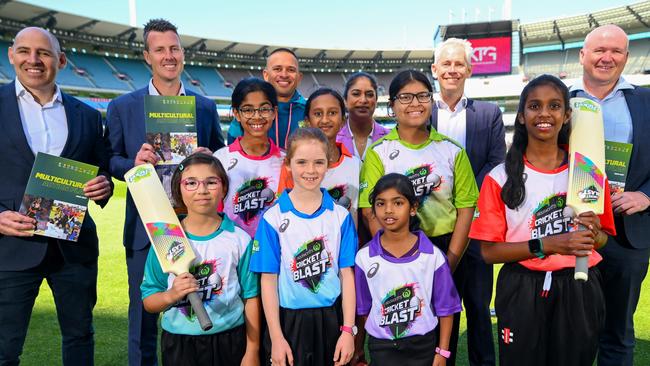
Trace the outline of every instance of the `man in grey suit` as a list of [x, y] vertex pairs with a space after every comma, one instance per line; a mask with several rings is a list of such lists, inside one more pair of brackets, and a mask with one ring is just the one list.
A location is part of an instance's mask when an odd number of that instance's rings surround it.
[[[496, 104], [478, 101], [467, 98], [464, 91], [466, 79], [470, 77], [472, 72], [471, 57], [473, 51], [470, 43], [465, 40], [451, 38], [436, 47], [432, 72], [439, 83], [440, 91], [434, 95], [435, 104], [432, 113], [432, 125], [438, 132], [453, 139], [466, 150], [479, 188], [486, 174], [505, 159], [505, 131], [500, 110]], [[456, 286], [465, 306], [467, 321], [468, 356], [470, 365], [495, 365], [495, 354], [493, 342], [489, 305], [492, 297], [493, 277], [493, 266], [485, 263], [481, 256], [479, 243], [471, 241], [467, 250], [455, 269], [454, 278]], [[455, 365], [455, 353], [458, 337], [460, 315], [456, 313], [450, 344], [452, 355], [448, 364]]]

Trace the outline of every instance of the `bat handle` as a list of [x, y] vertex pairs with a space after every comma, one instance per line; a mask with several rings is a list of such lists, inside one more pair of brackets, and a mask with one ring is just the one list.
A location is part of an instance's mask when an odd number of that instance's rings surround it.
[[[580, 257], [576, 256], [574, 275], [574, 280], [586, 282], [588, 279], [588, 260], [589, 256], [584, 256]], [[588, 230], [585, 226], [579, 224], [578, 230], [581, 231]]]
[[202, 330], [206, 331], [211, 329], [213, 326], [212, 322], [209, 317], [205, 308], [202, 301], [197, 292], [193, 292], [189, 294], [188, 293], [187, 297], [195, 314], [196, 315]]

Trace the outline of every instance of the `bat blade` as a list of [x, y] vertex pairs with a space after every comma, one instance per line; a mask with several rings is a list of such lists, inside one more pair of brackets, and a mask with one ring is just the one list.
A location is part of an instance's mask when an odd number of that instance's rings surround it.
[[[162, 184], [157, 175], [154, 167], [150, 163], [134, 167], [125, 174], [125, 180], [147, 233], [163, 272], [179, 275], [189, 271], [191, 265], [196, 256], [170, 203]], [[211, 329], [213, 325], [197, 293], [189, 293], [188, 297], [202, 329], [207, 330]]]
[[[566, 205], [576, 215], [593, 210], [594, 214], [602, 214], [604, 210], [605, 180], [605, 148], [603, 119], [601, 105], [586, 98], [571, 98], [572, 111], [571, 126], [571, 133], [569, 143], [569, 178]], [[576, 257], [576, 264], [574, 276], [575, 280], [588, 281], [588, 256], [583, 257]], [[583, 226], [578, 230], [587, 230]]]

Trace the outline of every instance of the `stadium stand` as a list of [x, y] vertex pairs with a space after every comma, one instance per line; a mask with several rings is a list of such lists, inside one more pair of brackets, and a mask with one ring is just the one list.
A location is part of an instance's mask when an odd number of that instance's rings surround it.
[[[0, 52], [0, 79], [9, 80], [15, 78], [15, 73], [12, 66], [9, 62], [7, 52]], [[0, 41], [0, 50], [6, 50], [10, 45], [9, 43]]]
[[260, 73], [255, 74], [249, 70], [239, 69], [228, 69], [223, 68], [218, 69], [226, 83], [229, 83], [233, 88], [240, 80], [251, 77], [255, 76], [256, 77], [261, 77]]
[[113, 65], [116, 70], [120, 73], [127, 75], [129, 79], [135, 88], [138, 89], [148, 84], [151, 77], [151, 73], [149, 68], [143, 60], [139, 59], [110, 58], [105, 58], [109, 63]]
[[92, 78], [97, 87], [105, 89], [121, 91], [131, 91], [133, 89], [128, 82], [118, 79], [116, 75], [117, 72], [110, 67], [111, 65], [102, 57], [91, 55], [76, 53], [67, 55], [72, 66], [81, 69]]
[[205, 95], [210, 96], [229, 97], [233, 91], [226, 87], [225, 87], [223, 79], [216, 69], [209, 67], [194, 66], [185, 64], [185, 73], [190, 75], [191, 79], [190, 83], [194, 88], [198, 88], [197, 81], [200, 85], [200, 87]]

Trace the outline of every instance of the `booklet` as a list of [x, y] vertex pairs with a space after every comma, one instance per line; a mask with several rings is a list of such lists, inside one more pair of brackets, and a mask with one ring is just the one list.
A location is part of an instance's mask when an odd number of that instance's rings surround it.
[[77, 242], [87, 209], [88, 199], [83, 192], [84, 185], [90, 180], [97, 176], [99, 167], [73, 160], [39, 152], [36, 157], [24, 195], [19, 212], [37, 220], [34, 234]]
[[193, 153], [198, 146], [198, 142], [196, 130], [196, 109], [194, 96], [157, 96], [147, 95], [144, 102], [146, 133], [146, 140], [154, 149], [159, 159], [156, 170], [170, 201], [174, 207], [179, 206], [174, 203], [171, 192], [171, 179], [174, 171], [180, 162]]
[[606, 171], [607, 177], [609, 181], [611, 194], [618, 193], [622, 193], [624, 190], [627, 173], [633, 145], [628, 143], [623, 143], [611, 141], [605, 141]]

